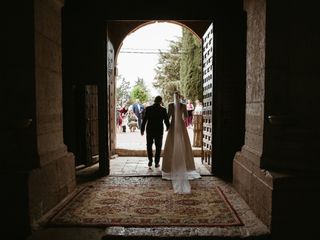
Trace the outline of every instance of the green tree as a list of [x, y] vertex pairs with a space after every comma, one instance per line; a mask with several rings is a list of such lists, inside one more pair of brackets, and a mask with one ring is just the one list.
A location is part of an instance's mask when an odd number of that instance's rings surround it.
[[154, 87], [158, 89], [163, 97], [165, 103], [172, 101], [172, 94], [174, 90], [180, 91], [185, 98], [193, 100], [193, 101], [197, 99], [202, 100], [202, 47], [201, 42], [192, 32], [185, 28], [182, 29], [182, 38], [179, 38], [175, 41], [171, 41], [170, 43], [168, 52], [160, 52], [159, 62], [155, 70], [156, 74], [153, 84]]
[[130, 97], [130, 82], [126, 80], [123, 76], [119, 75], [118, 77], [117, 75], [117, 81], [116, 79], [117, 84], [116, 93], [116, 104], [119, 104], [117, 105], [122, 106], [124, 102], [128, 101]]
[[182, 53], [180, 67], [181, 91], [185, 98], [193, 100], [193, 101], [197, 99], [202, 100], [202, 48], [201, 41], [189, 30], [184, 28], [182, 36], [182, 47], [181, 51]]
[[157, 66], [155, 70], [156, 74], [154, 79], [153, 86], [158, 89], [161, 94], [163, 98], [164, 103], [168, 103], [168, 102], [172, 101], [172, 97], [173, 89], [180, 90], [181, 86], [180, 85], [180, 69], [181, 53], [180, 55], [181, 47], [181, 38], [178, 38], [177, 41], [171, 41], [169, 45], [169, 51], [165, 52], [159, 51], [160, 56], [159, 57], [159, 61]]
[[148, 101], [150, 96], [148, 89], [145, 83], [143, 78], [138, 78], [138, 79], [135, 83], [135, 84], [132, 89], [130, 94], [132, 102], [136, 99], [139, 99], [141, 103]]

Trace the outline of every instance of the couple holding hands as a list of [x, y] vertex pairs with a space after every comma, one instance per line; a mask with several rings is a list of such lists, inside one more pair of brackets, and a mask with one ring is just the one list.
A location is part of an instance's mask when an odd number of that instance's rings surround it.
[[151, 168], [153, 161], [153, 155], [152, 146], [154, 142], [156, 147], [154, 163], [156, 168], [161, 167], [159, 166], [161, 152], [163, 135], [164, 130], [163, 125], [165, 124], [168, 132], [164, 148], [162, 164], [162, 178], [168, 180], [172, 180], [173, 189], [175, 193], [190, 193], [191, 191], [189, 180], [200, 178], [200, 174], [196, 172], [192, 149], [189, 137], [183, 120], [188, 116], [185, 103], [181, 103], [181, 95], [176, 90], [173, 97], [173, 102], [169, 103], [167, 112], [166, 108], [162, 107], [162, 100], [161, 96], [157, 96], [154, 101], [154, 104], [146, 108], [145, 111], [140, 130], [143, 136], [146, 129], [147, 150], [149, 163], [148, 164], [149, 168]]

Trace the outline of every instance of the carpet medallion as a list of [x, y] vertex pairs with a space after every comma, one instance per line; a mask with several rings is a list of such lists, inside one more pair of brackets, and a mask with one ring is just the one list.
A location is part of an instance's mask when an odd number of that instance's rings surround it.
[[86, 187], [75, 196], [72, 200], [53, 216], [49, 223], [52, 226], [99, 226], [103, 227], [110, 226], [143, 227], [171, 226], [188, 227], [237, 226], [244, 225], [231, 205], [220, 187], [216, 186], [214, 182], [208, 176], [191, 182], [192, 194], [174, 194], [172, 188], [171, 182], [163, 180], [158, 177], [108, 177], [98, 181], [91, 185]]

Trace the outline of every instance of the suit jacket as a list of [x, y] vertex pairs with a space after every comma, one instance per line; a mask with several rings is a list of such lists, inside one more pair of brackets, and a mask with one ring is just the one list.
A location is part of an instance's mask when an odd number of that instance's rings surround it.
[[[139, 103], [135, 103], [133, 106], [133, 109], [132, 109], [135, 114], [138, 118], [140, 118], [142, 113], [144, 109], [143, 105]], [[138, 104], [140, 107], [140, 112], [139, 109]]]
[[167, 110], [159, 104], [153, 104], [152, 106], [148, 106], [145, 111], [145, 112], [141, 126], [141, 133], [144, 133], [146, 126], [146, 130], [147, 134], [151, 134], [155, 136], [163, 135], [163, 124], [164, 122], [168, 130], [170, 125], [169, 120], [167, 112]]

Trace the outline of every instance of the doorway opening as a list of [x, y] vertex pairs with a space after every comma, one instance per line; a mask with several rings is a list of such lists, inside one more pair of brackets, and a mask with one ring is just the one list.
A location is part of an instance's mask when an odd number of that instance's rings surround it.
[[[140, 136], [139, 123], [134, 130], [130, 130], [128, 119], [133, 110], [133, 106], [136, 101], [142, 101], [144, 108], [152, 104], [155, 96], [162, 95], [165, 108], [172, 99], [172, 86], [178, 89], [185, 97], [186, 104], [191, 107], [188, 116], [185, 121], [193, 151], [194, 158], [199, 171], [204, 175], [211, 175], [211, 169], [209, 155], [207, 148], [209, 139], [205, 145], [205, 155], [203, 151], [203, 137], [202, 104], [196, 107], [196, 102], [202, 103], [203, 99], [202, 44], [202, 39], [187, 25], [174, 21], [129, 21], [133, 26], [122, 38], [117, 40], [112, 30], [126, 21], [113, 21], [108, 24], [108, 46], [114, 50], [114, 78], [109, 80], [108, 91], [115, 99], [109, 99], [110, 124], [109, 131], [111, 135], [110, 148], [111, 155], [110, 166], [110, 174], [120, 173], [120, 169], [127, 170], [121, 174], [130, 174], [128, 169], [133, 168], [131, 174], [142, 172], [147, 175], [155, 173], [148, 171], [147, 162], [146, 141], [145, 136]], [[113, 170], [114, 159], [121, 159], [130, 166], [127, 167], [117, 165]], [[164, 132], [162, 149], [164, 148], [167, 132]], [[161, 171], [156, 171], [156, 174], [161, 174]], [[174, 68], [171, 72], [166, 69]], [[143, 89], [142, 93], [136, 89]], [[205, 111], [207, 115], [212, 111]], [[202, 25], [207, 27], [208, 22]], [[205, 92], [209, 92], [208, 86]], [[208, 104], [207, 108], [212, 107]]]

